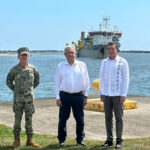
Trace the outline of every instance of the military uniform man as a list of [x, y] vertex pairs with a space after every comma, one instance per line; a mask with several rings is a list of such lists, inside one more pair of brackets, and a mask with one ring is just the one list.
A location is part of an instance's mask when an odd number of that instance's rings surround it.
[[18, 58], [20, 62], [16, 66], [12, 67], [9, 73], [8, 72], [6, 83], [8, 87], [12, 90], [14, 95], [13, 100], [13, 111], [15, 114], [15, 119], [13, 132], [14, 134], [14, 140], [13, 147], [16, 148], [20, 146], [20, 139], [21, 123], [23, 112], [24, 110], [25, 114], [25, 126], [27, 137], [26, 147], [27, 146], [29, 146], [38, 147], [39, 145], [33, 142], [32, 141], [33, 130], [32, 125], [32, 116], [34, 112], [35, 112], [33, 103], [34, 97], [33, 89], [38, 86], [39, 82], [39, 74], [35, 67], [32, 65], [28, 64], [29, 54], [29, 49], [26, 47], [22, 47], [18, 49]]

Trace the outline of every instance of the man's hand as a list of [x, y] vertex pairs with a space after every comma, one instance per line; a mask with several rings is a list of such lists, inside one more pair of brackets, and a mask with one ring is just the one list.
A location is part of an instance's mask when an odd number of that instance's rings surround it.
[[62, 103], [60, 99], [56, 101], [57, 106], [60, 107], [62, 106]]
[[87, 98], [84, 98], [84, 107], [87, 103]]
[[103, 103], [104, 102], [103, 97], [103, 95], [100, 95], [100, 99]]
[[125, 96], [121, 96], [120, 99], [120, 103], [123, 104], [125, 102], [126, 98]]

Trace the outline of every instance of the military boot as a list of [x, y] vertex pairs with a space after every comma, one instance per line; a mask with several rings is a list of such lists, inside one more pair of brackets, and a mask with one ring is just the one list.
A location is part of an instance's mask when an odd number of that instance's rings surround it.
[[27, 137], [27, 139], [26, 146], [39, 147], [41, 146], [37, 144], [32, 141], [32, 134], [28, 134]]
[[13, 146], [14, 148], [18, 148], [20, 145], [20, 135], [14, 135], [14, 141]]

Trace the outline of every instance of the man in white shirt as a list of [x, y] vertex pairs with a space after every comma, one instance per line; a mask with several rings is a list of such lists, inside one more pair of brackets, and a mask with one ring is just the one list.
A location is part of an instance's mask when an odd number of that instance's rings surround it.
[[77, 60], [75, 60], [76, 54], [75, 48], [71, 46], [67, 46], [64, 51], [64, 54], [66, 58], [67, 59], [59, 64], [58, 65], [56, 71], [54, 82], [56, 99], [57, 106], [60, 107], [59, 112], [58, 134], [59, 145], [63, 147], [67, 134], [67, 132], [66, 123], [70, 115], [71, 109], [72, 107], [73, 114], [76, 121], [76, 132], [77, 136], [76, 138], [77, 144], [83, 145], [84, 147], [85, 143], [83, 141], [84, 136], [85, 138], [84, 127], [84, 106], [87, 102], [87, 98], [90, 85], [88, 73], [86, 65], [82, 62]]
[[107, 49], [108, 47], [108, 55], [109, 57], [103, 60], [101, 64], [100, 71], [99, 83], [100, 95], [100, 99], [104, 102], [105, 120], [106, 125], [107, 139], [104, 145], [101, 145], [105, 147], [114, 145], [113, 144], [113, 123], [112, 119], [113, 115], [113, 109], [115, 114], [116, 122], [116, 148], [122, 148], [122, 143], [123, 119], [123, 104], [125, 101], [127, 93], [129, 81], [129, 70], [127, 61], [123, 58], [118, 56], [118, 50], [115, 43], [109, 43]]

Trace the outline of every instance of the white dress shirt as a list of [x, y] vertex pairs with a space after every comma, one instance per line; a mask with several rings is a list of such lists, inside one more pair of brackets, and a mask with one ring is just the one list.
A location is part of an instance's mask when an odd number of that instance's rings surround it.
[[99, 84], [100, 95], [111, 96], [125, 96], [127, 95], [129, 80], [129, 70], [127, 61], [124, 58], [120, 57], [119, 58], [118, 54], [114, 60], [107, 58], [102, 61], [100, 69]]
[[57, 67], [55, 76], [54, 81], [55, 93], [57, 101], [60, 97], [59, 95], [60, 91], [62, 91], [70, 93], [77, 93], [83, 91], [84, 95], [84, 96], [88, 96], [88, 93], [90, 86], [89, 78], [87, 69], [86, 64], [80, 61], [75, 60], [74, 63], [75, 64], [70, 65], [67, 60], [59, 64], [58, 65]]

